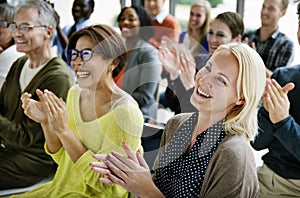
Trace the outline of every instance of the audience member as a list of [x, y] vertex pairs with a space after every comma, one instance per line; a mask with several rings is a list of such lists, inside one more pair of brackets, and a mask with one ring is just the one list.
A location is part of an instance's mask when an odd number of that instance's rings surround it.
[[264, 63], [259, 55], [247, 45], [242, 43], [232, 43], [220, 46], [207, 63], [196, 75], [196, 85], [191, 100], [199, 112], [181, 114], [177, 115], [169, 120], [165, 128], [161, 143], [161, 147], [154, 166], [153, 182], [148, 167], [140, 152], [134, 153], [124, 142], [123, 147], [127, 157], [115, 152], [105, 155], [94, 155], [103, 162], [92, 162], [93, 171], [100, 173], [100, 182], [118, 184], [139, 197], [250, 197], [258, 197], [259, 187], [257, 179], [255, 161], [248, 140], [257, 133], [257, 108], [264, 90], [266, 80]]
[[151, 25], [151, 19], [146, 10], [141, 6], [132, 6], [123, 8], [117, 18], [118, 24], [122, 34], [125, 39], [127, 50], [131, 53], [130, 54], [126, 63], [124, 74], [122, 78], [122, 88], [132, 96], [137, 102], [146, 119], [149, 117], [155, 119], [156, 117], [156, 95], [160, 77], [162, 71], [162, 67], [158, 57], [158, 50], [146, 41], [153, 36], [153, 28]]
[[145, 0], [144, 3], [146, 9], [151, 17], [153, 21], [152, 23], [154, 27], [154, 37], [150, 38], [148, 42], [153, 45], [157, 48], [161, 45], [160, 44], [162, 36], [167, 36], [175, 41], [179, 41], [179, 36], [182, 30], [180, 25], [176, 18], [163, 9], [164, 4], [166, 0]]
[[53, 44], [55, 46], [57, 46], [57, 50], [58, 54], [62, 56], [65, 61], [67, 62], [65, 49], [66, 49], [70, 36], [75, 32], [85, 27], [92, 25], [92, 23], [90, 19], [90, 17], [94, 10], [94, 4], [95, 4], [94, 0], [74, 0], [72, 8], [72, 15], [74, 20], [74, 24], [72, 25], [66, 25], [62, 30], [59, 23], [59, 15], [57, 14], [58, 19], [57, 22], [58, 22], [57, 27], [57, 34], [54, 39]]
[[267, 70], [267, 76], [270, 76], [275, 69], [282, 66], [290, 65], [293, 59], [294, 55], [294, 46], [292, 41], [283, 33], [279, 31], [279, 27], [278, 23], [281, 17], [285, 15], [289, 4], [289, 0], [264, 0], [261, 11], [261, 27], [256, 30], [250, 30], [244, 34], [245, 41], [259, 53], [263, 60], [266, 66]]
[[189, 20], [187, 26], [187, 30], [182, 31], [179, 38], [179, 43], [184, 43], [184, 44], [191, 52], [193, 56], [195, 56], [200, 53], [207, 53], [209, 49], [208, 46], [207, 38], [206, 37], [208, 30], [211, 17], [211, 7], [210, 3], [206, 0], [197, 0], [191, 5], [190, 12]]
[[40, 124], [35, 122], [24, 114], [20, 97], [25, 92], [31, 94], [33, 99], [37, 100], [38, 96], [35, 92], [36, 89], [46, 89], [50, 90], [65, 100], [68, 90], [74, 82], [70, 70], [63, 60], [51, 54], [51, 44], [55, 29], [54, 11], [49, 4], [44, 1], [34, 0], [29, 0], [21, 4], [18, 8], [13, 21], [9, 26], [16, 44], [16, 50], [19, 52], [24, 52], [26, 56], [21, 57], [15, 61], [9, 71], [0, 93], [0, 139], [1, 143], [0, 160], [0, 189], [23, 187], [32, 185], [49, 176], [56, 168], [55, 164], [49, 156], [44, 152], [44, 144], [45, 140], [42, 128]]
[[1, 64], [0, 69], [0, 90], [5, 79], [7, 74], [13, 62], [18, 58], [24, 54], [16, 51], [15, 43], [11, 32], [8, 27], [9, 23], [11, 23], [13, 20], [15, 13], [15, 8], [5, 3], [1, 3], [3, 4], [0, 4], [0, 60]]
[[[181, 112], [191, 112], [195, 111], [195, 107], [185, 98], [189, 98], [192, 95], [195, 83], [194, 81], [196, 72], [204, 66], [206, 62], [215, 51], [220, 45], [232, 42], [240, 42], [244, 31], [244, 24], [242, 19], [237, 13], [231, 12], [225, 12], [220, 14], [210, 22], [209, 27], [207, 38], [209, 46], [209, 54], [199, 54], [194, 58], [190, 55], [188, 50], [180, 47], [169, 49], [165, 47], [161, 47], [159, 52], [160, 58], [164, 66], [164, 70], [168, 72], [170, 76], [167, 76], [168, 82], [168, 88], [165, 93], [166, 98], [168, 106], [177, 114]], [[172, 42], [169, 39], [168, 42]]]
[[45, 149], [52, 157], [58, 165], [57, 171], [52, 181], [22, 195], [21, 197], [128, 197], [128, 192], [120, 186], [103, 184], [97, 182], [98, 175], [90, 170], [89, 163], [95, 160], [92, 156], [96, 153], [107, 154], [114, 150], [121, 150], [122, 142], [126, 141], [136, 151], [141, 148], [141, 138], [143, 123], [143, 118], [142, 114], [133, 98], [114, 83], [113, 77], [117, 75], [125, 64], [126, 58], [126, 47], [121, 37], [110, 27], [106, 25], [94, 25], [80, 30], [72, 35], [68, 45], [69, 57], [78, 79], [78, 85], [74, 85], [69, 92], [66, 104], [51, 92], [47, 90], [43, 91], [37, 90], [41, 102], [30, 99], [30, 95], [26, 93], [22, 96], [22, 100], [25, 113], [34, 120], [42, 124], [46, 140]]
[[[262, 100], [263, 104], [259, 110], [258, 116], [259, 126], [259, 133], [252, 145], [255, 150], [268, 149], [268, 153], [263, 156], [262, 159], [264, 163], [258, 170], [258, 177], [260, 185], [260, 197], [266, 198], [281, 197], [299, 197], [300, 193], [300, 116], [299, 112], [300, 90], [300, 81], [299, 77], [300, 69], [300, 65], [289, 67], [283, 67], [276, 69], [268, 82], [264, 96]], [[298, 19], [300, 23], [300, 4], [298, 4]], [[300, 27], [298, 23], [298, 41], [300, 41]]]

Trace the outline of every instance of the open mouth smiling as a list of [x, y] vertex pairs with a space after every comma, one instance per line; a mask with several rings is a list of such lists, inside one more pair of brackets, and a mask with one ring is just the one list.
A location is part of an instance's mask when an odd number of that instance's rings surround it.
[[199, 95], [207, 98], [212, 98], [212, 96], [205, 92], [206, 91], [201, 90], [200, 86], [199, 88], [198, 86], [197, 92]]

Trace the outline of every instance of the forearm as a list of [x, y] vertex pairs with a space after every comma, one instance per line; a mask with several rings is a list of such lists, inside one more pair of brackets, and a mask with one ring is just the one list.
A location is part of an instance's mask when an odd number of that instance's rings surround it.
[[58, 152], [62, 146], [62, 144], [56, 134], [51, 130], [47, 124], [41, 124], [44, 134], [48, 151], [53, 154], [54, 153]]
[[144, 194], [142, 195], [138, 195], [139, 198], [154, 198], [152, 197], [159, 198], [163, 198], [165, 197], [161, 191], [154, 185], [154, 182], [152, 186], [148, 186]]
[[67, 128], [67, 130], [61, 133], [57, 134], [58, 137], [61, 142], [62, 145], [67, 152], [71, 159], [72, 159], [73, 163], [76, 163], [79, 158], [88, 150], [77, 138], [75, 135], [71, 130], [72, 129]]
[[275, 125], [276, 129], [274, 132], [274, 135], [289, 152], [300, 161], [300, 146], [299, 141], [300, 143], [300, 125], [293, 119], [294, 118], [290, 116], [281, 122]]

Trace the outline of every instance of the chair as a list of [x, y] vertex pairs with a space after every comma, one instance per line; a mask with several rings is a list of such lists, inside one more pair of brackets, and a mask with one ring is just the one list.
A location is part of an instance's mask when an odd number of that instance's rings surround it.
[[31, 186], [22, 188], [17, 188], [4, 190], [0, 190], [0, 198], [7, 198], [11, 196], [11, 195], [15, 195], [24, 193], [33, 189], [39, 186], [52, 180], [54, 176], [54, 174], [51, 174], [51, 175], [37, 183]]
[[153, 164], [157, 155], [160, 144], [161, 137], [163, 132], [164, 128], [163, 126], [156, 125], [148, 123], [144, 123], [142, 138], [141, 138], [143, 149], [144, 147], [144, 157], [150, 169], [151, 170], [152, 170]]

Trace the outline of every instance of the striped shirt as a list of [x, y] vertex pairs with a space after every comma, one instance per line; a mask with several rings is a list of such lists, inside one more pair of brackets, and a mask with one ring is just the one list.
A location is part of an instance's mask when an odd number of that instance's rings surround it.
[[256, 47], [256, 51], [259, 53], [265, 64], [267, 68], [273, 71], [277, 68], [280, 67], [290, 65], [293, 60], [294, 56], [294, 46], [292, 41], [284, 34], [277, 29], [266, 41], [262, 42], [259, 41], [259, 37], [260, 29], [256, 29], [258, 30], [253, 30], [249, 31], [244, 34], [244, 38], [248, 36], [248, 42], [249, 46], [252, 42], [254, 42]]

